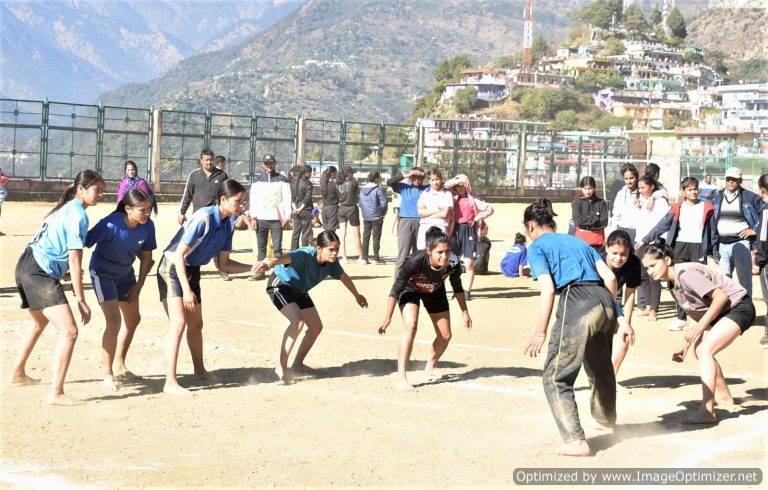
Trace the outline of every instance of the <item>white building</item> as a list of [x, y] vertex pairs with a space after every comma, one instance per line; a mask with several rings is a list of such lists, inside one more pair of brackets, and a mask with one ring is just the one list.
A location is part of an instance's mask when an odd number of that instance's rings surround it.
[[737, 131], [768, 131], [768, 83], [760, 84], [723, 85], [713, 89], [722, 97], [722, 125]]

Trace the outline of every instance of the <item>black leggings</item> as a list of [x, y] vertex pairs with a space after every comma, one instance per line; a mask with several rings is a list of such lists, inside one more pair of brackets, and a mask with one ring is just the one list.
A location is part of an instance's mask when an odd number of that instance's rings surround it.
[[[660, 303], [661, 287], [660, 282], [655, 280], [650, 276], [649, 276], [645, 267], [641, 268], [641, 285], [640, 287], [643, 291], [643, 295], [646, 307], [649, 306], [652, 311], [658, 311]], [[638, 252], [638, 256], [642, 257], [648, 249], [648, 245], [644, 245]]]

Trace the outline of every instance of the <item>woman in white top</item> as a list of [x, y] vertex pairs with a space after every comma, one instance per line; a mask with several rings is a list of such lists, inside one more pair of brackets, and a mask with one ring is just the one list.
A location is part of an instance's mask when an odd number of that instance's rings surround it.
[[614, 202], [612, 212], [613, 222], [616, 226], [616, 228], [627, 232], [634, 243], [636, 237], [636, 227], [638, 211], [638, 200], [639, 198], [638, 185], [639, 174], [637, 168], [632, 164], [625, 164], [621, 169], [625, 185], [617, 194]]
[[442, 174], [439, 169], [431, 169], [428, 174], [430, 189], [422, 192], [417, 202], [418, 213], [421, 218], [417, 236], [417, 250], [425, 249], [425, 239], [426, 231], [435, 225], [442, 230], [446, 235], [450, 236], [453, 230], [453, 213], [454, 203], [452, 193], [444, 189], [444, 182]]
[[[658, 184], [652, 177], [645, 175], [638, 180], [639, 199], [636, 226], [636, 236], [638, 240], [647, 235], [661, 220], [668, 212], [670, 207], [666, 198], [660, 198], [653, 195], [658, 189]], [[650, 321], [656, 321], [658, 308], [660, 303], [661, 287], [660, 282], [652, 278], [643, 267], [641, 271], [641, 287], [644, 291], [645, 308], [640, 310], [639, 315], [648, 316]], [[648, 245], [643, 245], [638, 251], [638, 256], [642, 257], [647, 249]]]

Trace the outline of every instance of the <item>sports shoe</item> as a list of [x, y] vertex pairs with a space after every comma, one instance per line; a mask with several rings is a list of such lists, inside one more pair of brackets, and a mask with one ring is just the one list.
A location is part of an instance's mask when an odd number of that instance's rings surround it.
[[365, 258], [359, 257], [356, 262], [359, 264], [370, 264], [369, 260]]
[[687, 322], [686, 320], [676, 319], [675, 319], [668, 325], [667, 330], [670, 331], [680, 331], [686, 326]]
[[768, 348], [768, 334], [764, 335], [763, 335], [759, 342], [760, 347], [764, 348]]
[[386, 262], [380, 258], [375, 258], [374, 261], [377, 264], [382, 265], [386, 264]]
[[346, 257], [344, 256], [343, 256], [339, 258], [338, 261], [339, 264], [346, 264], [348, 261]]
[[226, 281], [231, 281], [231, 278], [230, 278], [228, 273], [226, 272], [221, 272], [220, 270], [219, 275], [221, 280]]

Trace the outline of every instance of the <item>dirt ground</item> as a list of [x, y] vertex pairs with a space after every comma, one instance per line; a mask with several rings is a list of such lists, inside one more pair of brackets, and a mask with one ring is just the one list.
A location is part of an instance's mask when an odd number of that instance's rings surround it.
[[[53, 408], [43, 404], [50, 386], [12, 387], [6, 383], [22, 333], [31, 325], [27, 313], [19, 309], [13, 278], [15, 262], [51, 204], [5, 202], [2, 212], [0, 247], [0, 370], [4, 379], [0, 391], [0, 484], [11, 486], [87, 485], [92, 486], [327, 486], [331, 485], [490, 486], [512, 484], [516, 467], [766, 467], [768, 424], [765, 351], [757, 346], [763, 328], [755, 326], [718, 357], [740, 405], [730, 412], [719, 409], [717, 426], [685, 426], [679, 419], [701, 399], [697, 365], [692, 355], [681, 365], [670, 360], [681, 334], [665, 330], [674, 313], [671, 297], [664, 291], [660, 320], [654, 324], [636, 316], [637, 340], [617, 378], [632, 391], [618, 392], [618, 428], [613, 435], [586, 433], [596, 457], [578, 460], [551, 455], [550, 450], [561, 442], [540, 384], [543, 358], [529, 359], [521, 354], [534, 327], [539, 288], [529, 279], [508, 279], [499, 273], [499, 262], [520, 224], [523, 205], [499, 205], [489, 222], [492, 240], [491, 275], [478, 276], [469, 308], [475, 324], [472, 331], [463, 330], [456, 302], [453, 306], [454, 337], [439, 367], [447, 377], [406, 394], [391, 389], [401, 323], [397, 315], [385, 338], [375, 333], [392, 280], [395, 245], [391, 218], [386, 221], [383, 249], [388, 265], [347, 264], [345, 268], [371, 306], [362, 310], [338, 281], [326, 281], [311, 292], [326, 326], [306, 363], [319, 369], [318, 375], [287, 386], [277, 383], [273, 370], [286, 321], [267, 299], [264, 281], [250, 282], [243, 275], [223, 283], [210, 265], [205, 268], [202, 285], [206, 366], [222, 379], [221, 385], [196, 385], [186, 344], [180, 354], [181, 383], [194, 388], [194, 396], [179, 398], [162, 395], [163, 342], [167, 327], [153, 272], [141, 296], [143, 319], [128, 356], [128, 367], [145, 378], [110, 395], [102, 390], [99, 364], [103, 317], [89, 284], [86, 297], [94, 313], [91, 323], [81, 328], [66, 386], [69, 395], [86, 401], [82, 406]], [[56, 334], [51, 327], [42, 336], [28, 364], [29, 374], [49, 382]], [[423, 315], [413, 358], [411, 379], [418, 382], [434, 332]], [[163, 248], [176, 230], [174, 206], [162, 205], [157, 219], [158, 243]], [[234, 258], [252, 262], [253, 232], [236, 232]], [[582, 372], [577, 383], [577, 397], [583, 421], [590, 421], [587, 382]], [[114, 208], [110, 202], [88, 210], [92, 225]], [[567, 205], [557, 205], [563, 230], [570, 213]], [[762, 298], [756, 298], [759, 326], [766, 311]]]

